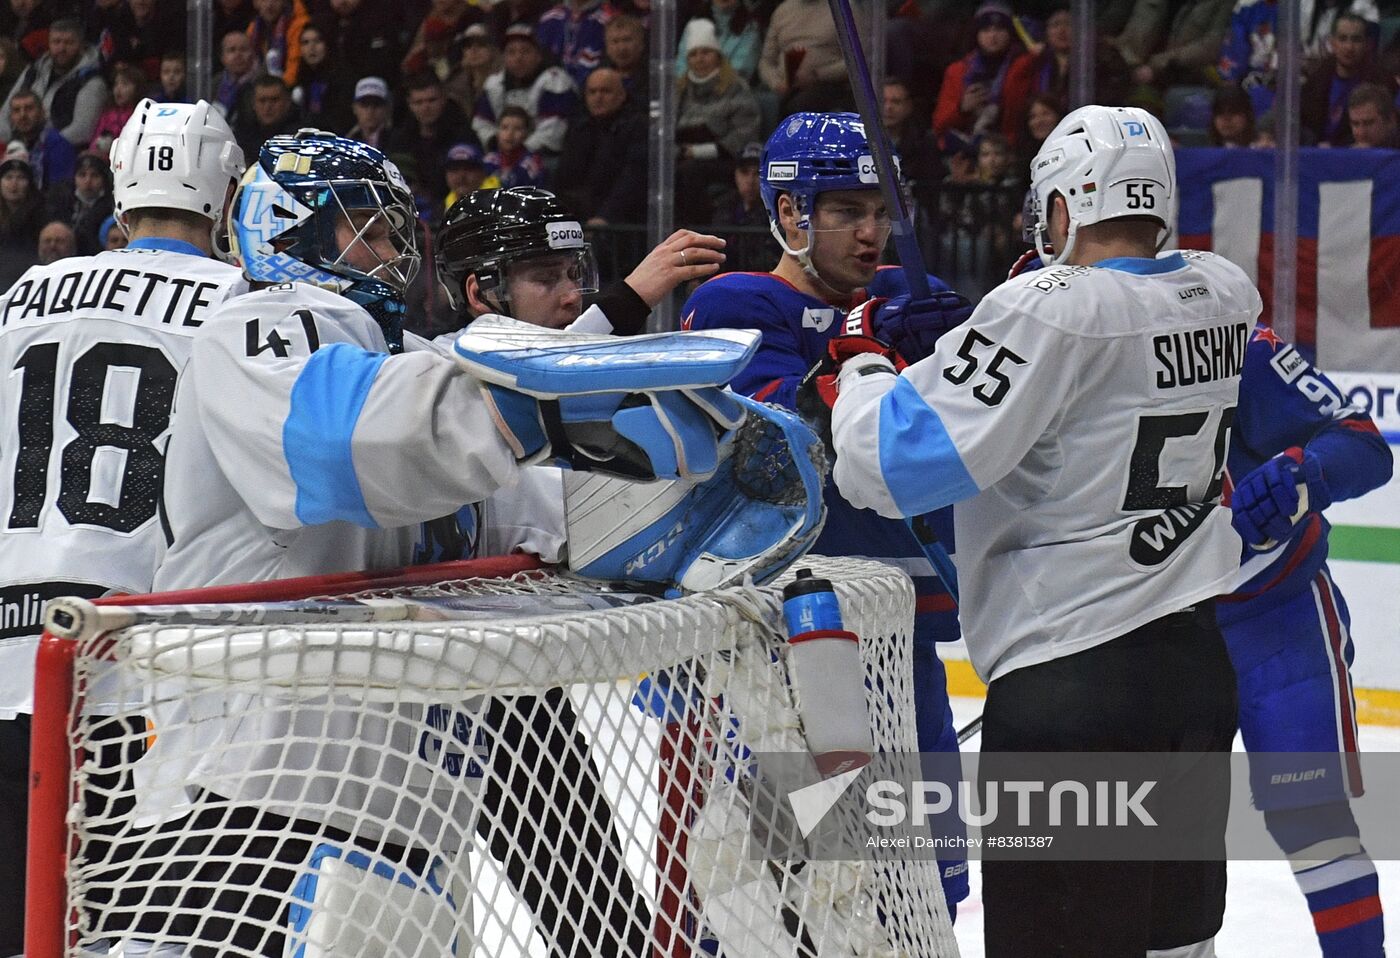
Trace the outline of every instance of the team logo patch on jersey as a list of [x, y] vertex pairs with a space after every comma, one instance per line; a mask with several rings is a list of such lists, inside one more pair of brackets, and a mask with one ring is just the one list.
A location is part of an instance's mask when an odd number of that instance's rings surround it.
[[1306, 369], [1307, 363], [1303, 356], [1294, 348], [1290, 345], [1285, 345], [1283, 349], [1276, 352], [1270, 359], [1270, 364], [1285, 382], [1291, 383], [1299, 377]]
[[835, 308], [813, 308], [809, 307], [804, 309], [802, 320], [802, 326], [820, 333], [825, 331], [831, 327], [835, 320], [836, 312]]

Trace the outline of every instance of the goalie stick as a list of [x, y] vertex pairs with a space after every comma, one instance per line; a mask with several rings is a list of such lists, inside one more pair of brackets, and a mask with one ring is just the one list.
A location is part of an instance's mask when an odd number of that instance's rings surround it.
[[[849, 0], [828, 0], [857, 106], [864, 125], [881, 192], [891, 216], [895, 246], [912, 299], [924, 299], [931, 296], [927, 275], [904, 191], [900, 189], [891, 146], [880, 119], [873, 84], [859, 39]], [[960, 600], [954, 563], [946, 550], [935, 538], [923, 516], [906, 519], [915, 538], [955, 603]]]
[[323, 623], [342, 624], [443, 618], [420, 604], [389, 599], [339, 600], [320, 602], [293, 602], [126, 606], [97, 605], [85, 599], [66, 597], [50, 600], [45, 613], [45, 629], [51, 635], [64, 639], [85, 640], [106, 632], [144, 624], [228, 626]]

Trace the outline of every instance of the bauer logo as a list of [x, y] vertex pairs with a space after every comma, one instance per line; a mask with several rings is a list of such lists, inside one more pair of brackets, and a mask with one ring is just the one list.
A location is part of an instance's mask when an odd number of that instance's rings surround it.
[[1033, 167], [1033, 176], [1039, 175], [1042, 171], [1058, 165], [1064, 160], [1064, 153], [1063, 149], [1056, 149], [1042, 156], [1039, 156], [1035, 159]]
[[565, 221], [546, 224], [548, 246], [552, 249], [571, 248], [577, 248], [584, 245], [584, 235], [580, 224], [576, 221]]
[[786, 161], [782, 162], [771, 162], [768, 167], [767, 179], [771, 182], [780, 182], [791, 181], [797, 179], [798, 166], [797, 162]]

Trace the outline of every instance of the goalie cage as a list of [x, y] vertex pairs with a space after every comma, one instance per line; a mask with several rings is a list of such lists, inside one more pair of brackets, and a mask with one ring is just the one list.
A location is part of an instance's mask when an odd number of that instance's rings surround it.
[[[38, 656], [29, 850], [27, 954], [30, 958], [100, 954], [349, 956], [720, 955], [730, 958], [834, 958], [838, 956], [956, 956], [936, 861], [774, 862], [750, 857], [743, 751], [804, 751], [780, 626], [781, 584], [720, 590], [671, 600], [612, 593], [518, 557], [430, 565], [381, 575], [335, 575], [99, 601], [105, 611], [148, 604], [150, 623], [68, 640], [45, 633]], [[834, 581], [848, 626], [860, 634], [872, 731], [880, 750], [916, 752], [911, 660], [913, 589], [903, 572], [869, 561], [810, 557], [801, 564]], [[471, 621], [316, 622], [342, 610], [301, 601], [312, 597], [433, 600], [484, 606]], [[208, 602], [263, 624], [210, 626]], [[573, 735], [588, 743], [570, 762]]]

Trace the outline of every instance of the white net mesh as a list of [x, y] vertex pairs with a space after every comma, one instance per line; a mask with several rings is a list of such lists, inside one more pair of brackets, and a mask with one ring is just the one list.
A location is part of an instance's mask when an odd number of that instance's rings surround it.
[[[467, 579], [394, 592], [414, 598], [449, 597], [475, 618], [440, 622], [235, 627], [147, 624], [79, 642], [74, 675], [81, 703], [70, 718], [75, 756], [66, 953], [274, 956], [679, 956], [957, 955], [934, 862], [768, 862], [751, 856], [745, 753], [804, 750], [781, 630], [781, 583], [666, 600], [598, 591], [597, 585], [538, 572], [508, 579]], [[860, 634], [872, 730], [881, 750], [917, 751], [909, 655], [914, 593], [904, 574], [869, 561], [811, 558], [802, 563], [835, 583], [848, 628]]]

